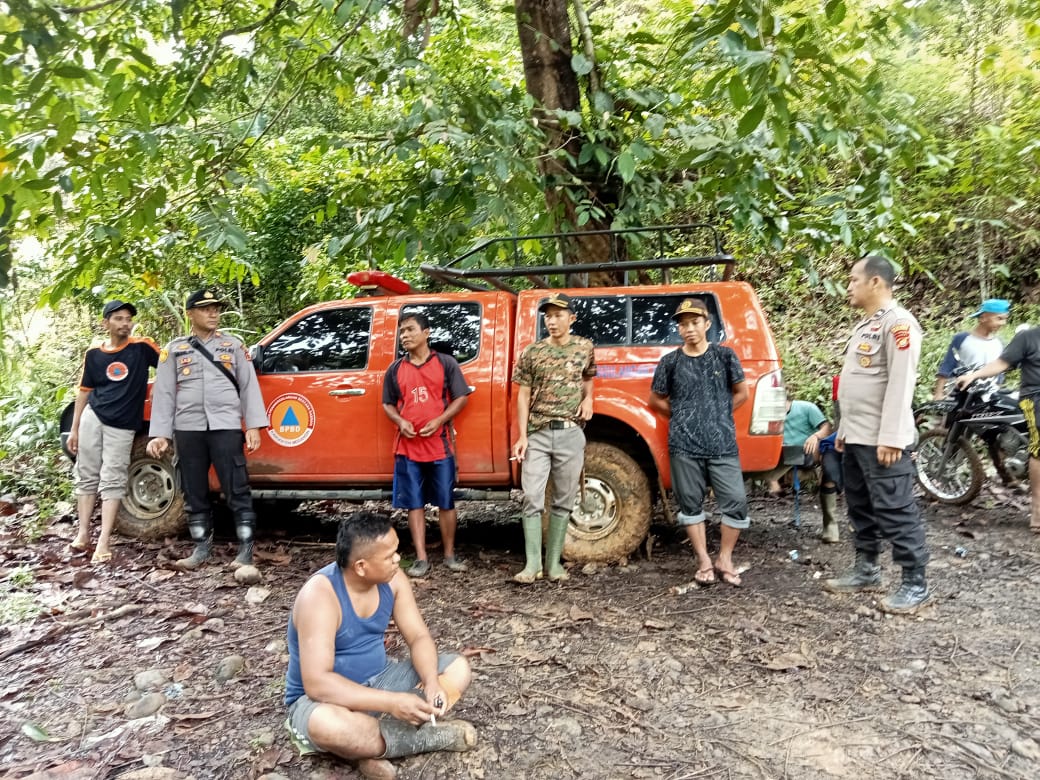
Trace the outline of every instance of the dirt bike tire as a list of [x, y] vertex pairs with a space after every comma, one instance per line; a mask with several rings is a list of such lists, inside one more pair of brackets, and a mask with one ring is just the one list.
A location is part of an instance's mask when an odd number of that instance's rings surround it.
[[968, 440], [959, 438], [953, 455], [939, 474], [939, 467], [946, 441], [946, 430], [934, 430], [923, 433], [919, 440], [916, 453], [917, 479], [918, 484], [929, 498], [944, 504], [961, 505], [970, 503], [979, 493], [985, 478], [985, 472], [981, 459]]

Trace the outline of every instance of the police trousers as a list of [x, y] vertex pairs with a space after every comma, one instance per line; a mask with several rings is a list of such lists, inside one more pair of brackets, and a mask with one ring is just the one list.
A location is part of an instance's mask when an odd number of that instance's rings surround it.
[[244, 450], [244, 433], [240, 430], [224, 430], [190, 431], [176, 430], [174, 435], [188, 514], [209, 514], [211, 510], [209, 483], [209, 469], [212, 464], [216, 473], [227, 504], [237, 518], [241, 513], [253, 511]]
[[924, 567], [929, 559], [924, 527], [913, 492], [914, 466], [908, 450], [903, 452], [899, 461], [886, 469], [877, 462], [877, 446], [846, 444], [843, 461], [845, 497], [850, 521], [854, 531], [854, 545], [856, 550], [873, 556], [879, 554], [885, 541], [891, 543], [893, 563], [904, 568]]

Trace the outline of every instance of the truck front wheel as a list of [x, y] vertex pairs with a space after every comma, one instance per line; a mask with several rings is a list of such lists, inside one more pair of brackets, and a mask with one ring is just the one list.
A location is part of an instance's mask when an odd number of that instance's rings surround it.
[[127, 491], [120, 506], [115, 529], [124, 536], [146, 539], [158, 539], [181, 532], [185, 526], [184, 498], [180, 489], [173, 457], [173, 447], [168, 448], [161, 459], [155, 459], [146, 452], [148, 437], [140, 436], [135, 439], [132, 450], [128, 476]]
[[585, 475], [584, 500], [580, 494], [571, 518], [563, 555], [566, 559], [578, 562], [605, 562], [616, 561], [631, 554], [645, 538], [649, 530], [651, 511], [650, 487], [646, 474], [633, 458], [616, 446], [601, 442], [591, 442], [586, 445], [584, 463]]

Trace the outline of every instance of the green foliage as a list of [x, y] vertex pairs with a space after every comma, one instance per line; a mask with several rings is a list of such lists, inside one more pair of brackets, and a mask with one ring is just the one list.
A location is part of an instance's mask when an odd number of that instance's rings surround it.
[[90, 339], [84, 320], [69, 308], [59, 324], [45, 312], [31, 312], [27, 293], [0, 295], [0, 312], [3, 316], [7, 338], [0, 345], [0, 493], [18, 496], [34, 496], [37, 503], [51, 503], [69, 496], [69, 462], [60, 451], [58, 437], [61, 411], [74, 397], [83, 348]]
[[0, 625], [7, 625], [26, 621], [39, 613], [40, 607], [37, 603], [34, 594], [29, 591], [35, 581], [35, 576], [32, 568], [27, 565], [21, 565], [12, 569], [0, 583]]

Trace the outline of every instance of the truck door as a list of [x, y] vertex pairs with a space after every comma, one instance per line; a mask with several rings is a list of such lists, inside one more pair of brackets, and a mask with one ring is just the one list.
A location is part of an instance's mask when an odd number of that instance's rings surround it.
[[386, 421], [381, 405], [382, 380], [386, 365], [373, 365], [371, 333], [381, 331], [382, 311], [371, 303], [342, 304], [309, 312], [264, 343], [257, 371], [270, 422], [261, 448], [250, 457], [249, 468], [253, 483], [371, 483], [388, 481], [392, 473], [390, 454], [375, 444]]

